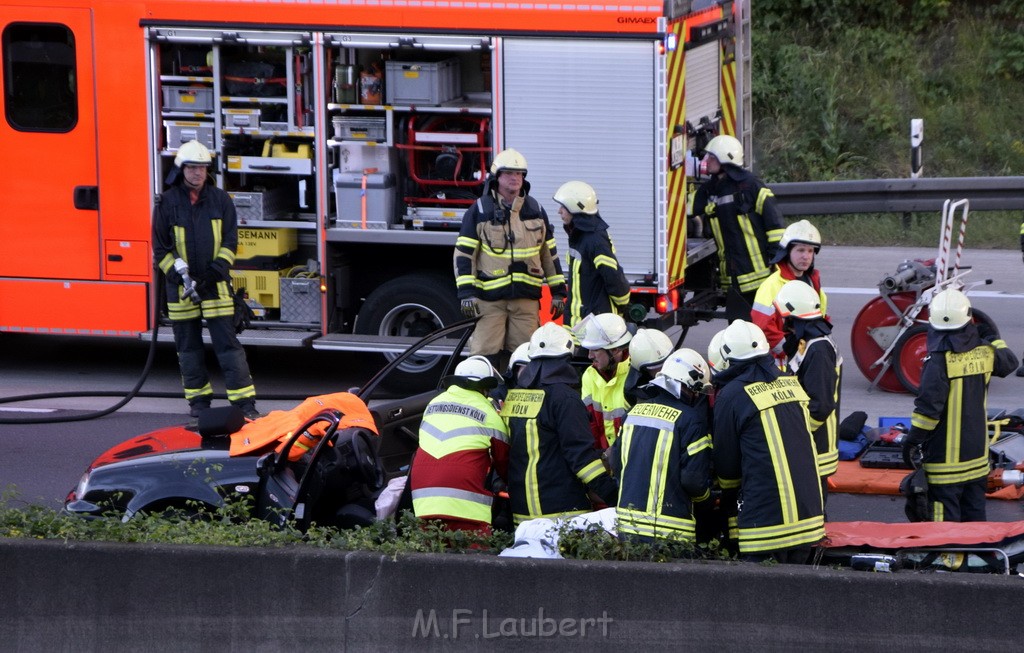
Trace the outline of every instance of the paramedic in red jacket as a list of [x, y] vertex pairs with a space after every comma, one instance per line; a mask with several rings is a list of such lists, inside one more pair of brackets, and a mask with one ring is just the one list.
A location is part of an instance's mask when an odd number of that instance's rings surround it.
[[492, 467], [502, 480], [507, 478], [509, 450], [507, 427], [487, 395], [498, 384], [498, 376], [485, 357], [473, 356], [457, 365], [453, 376], [445, 378], [449, 388], [428, 404], [419, 429], [419, 447], [413, 460], [409, 479], [414, 513], [419, 519], [439, 520], [450, 530], [467, 530], [490, 535], [493, 493], [484, 485]]
[[923, 366], [919, 393], [915, 401], [911, 431], [904, 447], [922, 446], [924, 468], [928, 484], [928, 495], [934, 521], [986, 521], [985, 493], [989, 468], [989, 448], [986, 405], [989, 381], [992, 375], [1005, 378], [1017, 367], [1018, 359], [990, 325], [972, 323], [970, 301], [959, 289], [947, 288], [933, 297], [929, 306], [928, 355]]

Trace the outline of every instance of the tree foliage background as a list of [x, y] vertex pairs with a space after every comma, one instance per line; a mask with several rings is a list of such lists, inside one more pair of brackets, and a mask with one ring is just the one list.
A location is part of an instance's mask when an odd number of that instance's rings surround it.
[[853, 0], [752, 0], [753, 99], [755, 171], [767, 182], [806, 181], [910, 176], [910, 119], [924, 118], [923, 156], [925, 176], [1024, 175], [1024, 139], [1020, 116], [1024, 93], [1024, 0], [982, 0], [969, 2], [945, 0], [903, 0], [880, 2]]

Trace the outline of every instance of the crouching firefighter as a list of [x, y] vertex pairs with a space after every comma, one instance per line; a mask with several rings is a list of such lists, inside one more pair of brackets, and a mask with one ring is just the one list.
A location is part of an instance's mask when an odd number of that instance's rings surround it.
[[915, 402], [911, 430], [903, 446], [911, 448], [921, 445], [933, 521], [986, 521], [986, 491], [989, 468], [989, 448], [987, 424], [987, 393], [990, 376], [1006, 377], [1017, 367], [1018, 360], [993, 327], [983, 323], [973, 324], [969, 299], [960, 291], [950, 288], [935, 295], [929, 304], [928, 356], [923, 364], [920, 390]]
[[509, 496], [516, 525], [528, 519], [572, 517], [592, 510], [591, 494], [600, 502], [612, 506], [618, 489], [594, 444], [586, 410], [578, 390], [579, 377], [569, 362], [574, 348], [572, 333], [550, 321], [538, 329], [530, 339], [529, 362], [518, 378], [519, 387], [508, 392], [501, 414], [509, 428], [511, 451], [509, 469]]
[[426, 408], [419, 430], [419, 446], [412, 463], [409, 479], [413, 510], [418, 519], [441, 521], [447, 529], [475, 531], [488, 536], [491, 531], [493, 491], [484, 485], [492, 468], [503, 483], [507, 476], [509, 449], [507, 428], [487, 394], [498, 385], [498, 376], [487, 359], [481, 356], [472, 356], [455, 367], [454, 375], [443, 380], [449, 388], [430, 402]]
[[671, 353], [647, 389], [651, 400], [634, 406], [626, 417], [620, 437], [613, 446], [609, 457], [613, 470], [619, 478], [620, 491], [616, 513], [620, 537], [649, 542], [656, 540], [692, 541], [696, 535], [691, 503], [706, 501], [710, 498], [711, 472], [711, 438], [709, 432], [706, 391], [710, 383], [708, 366], [697, 352], [684, 348]]

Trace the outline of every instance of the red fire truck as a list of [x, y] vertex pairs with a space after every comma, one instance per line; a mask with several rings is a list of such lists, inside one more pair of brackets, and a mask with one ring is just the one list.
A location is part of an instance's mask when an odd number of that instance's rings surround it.
[[[180, 144], [197, 138], [217, 154], [213, 174], [239, 207], [240, 239], [235, 285], [245, 289], [260, 318], [242, 336], [243, 343], [394, 353], [414, 337], [460, 318], [452, 268], [453, 247], [462, 213], [480, 192], [493, 154], [511, 146], [527, 156], [532, 193], [553, 214], [552, 192], [565, 181], [581, 178], [596, 187], [621, 262], [633, 287], [633, 319], [685, 324], [693, 320], [705, 280], [687, 278], [686, 206], [694, 187], [694, 157], [716, 133], [734, 134], [750, 146], [749, 3], [679, 0], [545, 3], [300, 0], [66, 0], [57, 5], [0, 0], [4, 171], [0, 180], [0, 331], [138, 337], [156, 328], [150, 229], [154, 203]], [[434, 366], [430, 357], [408, 363], [410, 375]], [[691, 245], [690, 263], [708, 253]]]

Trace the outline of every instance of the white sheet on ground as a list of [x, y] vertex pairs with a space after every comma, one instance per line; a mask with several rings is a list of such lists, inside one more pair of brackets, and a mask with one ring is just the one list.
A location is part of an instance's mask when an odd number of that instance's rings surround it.
[[514, 542], [512, 546], [502, 551], [498, 556], [509, 557], [559, 559], [563, 558], [559, 552], [559, 533], [563, 524], [582, 531], [592, 524], [597, 524], [613, 535], [616, 535], [616, 517], [615, 508], [611, 507], [598, 511], [577, 516], [567, 520], [561, 519], [556, 520], [541, 518], [525, 521], [516, 528]]

